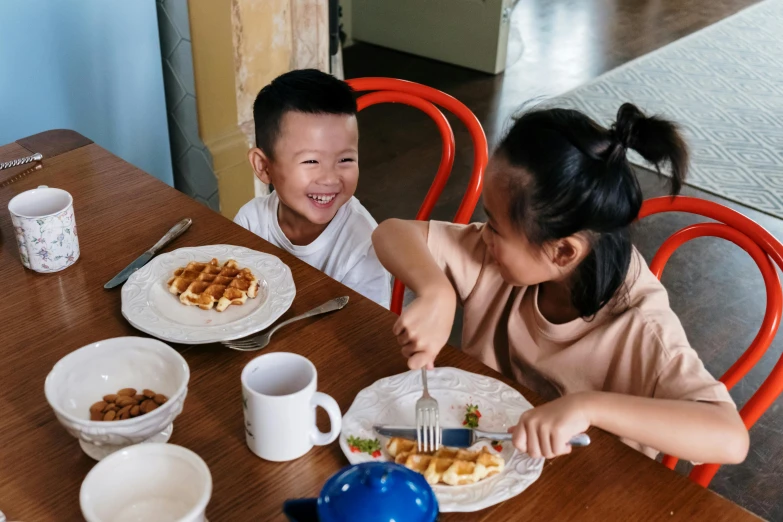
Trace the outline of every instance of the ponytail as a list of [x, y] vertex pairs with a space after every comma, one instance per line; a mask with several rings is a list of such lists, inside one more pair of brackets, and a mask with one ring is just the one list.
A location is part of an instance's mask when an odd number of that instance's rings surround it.
[[625, 103], [618, 110], [616, 122], [612, 125], [611, 132], [613, 137], [626, 149], [631, 149], [637, 152], [648, 162], [654, 165], [659, 175], [662, 166], [668, 165], [670, 170], [671, 196], [679, 195], [687, 172], [688, 161], [688, 150], [676, 124], [654, 116], [648, 118], [633, 104]]

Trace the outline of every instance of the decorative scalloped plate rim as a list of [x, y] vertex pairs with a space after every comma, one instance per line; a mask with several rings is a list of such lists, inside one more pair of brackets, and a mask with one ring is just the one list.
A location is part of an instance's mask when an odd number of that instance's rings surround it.
[[[385, 450], [386, 439], [373, 433], [372, 426], [376, 424], [398, 425], [406, 423], [397, 418], [379, 418], [398, 401], [416, 401], [408, 395], [415, 394], [416, 399], [421, 393], [420, 371], [411, 371], [382, 379], [358, 393], [352, 405], [344, 415], [339, 443], [344, 454], [351, 464], [379, 460], [391, 460]], [[457, 396], [471, 395], [483, 410], [482, 422], [489, 417], [492, 425], [482, 427], [486, 429], [495, 430], [514, 425], [521, 414], [532, 406], [519, 392], [494, 378], [467, 372], [455, 368], [445, 367], [428, 371], [429, 392], [438, 400], [442, 418], [455, 415], [447, 410], [464, 406]], [[532, 458], [515, 450], [506, 442], [502, 454], [507, 464], [501, 474], [468, 486], [456, 486], [438, 485], [433, 487], [441, 512], [473, 512], [487, 508], [518, 495], [538, 479], [543, 469], [544, 460]], [[363, 437], [378, 438], [382, 441], [383, 455], [377, 460], [364, 453], [351, 453], [346, 438], [351, 435]], [[415, 407], [411, 404], [410, 420], [414, 418]], [[475, 447], [488, 444], [480, 442]]]
[[[296, 291], [290, 268], [275, 256], [234, 245], [210, 245], [195, 247], [185, 247], [155, 257], [146, 265], [132, 274], [122, 288], [122, 315], [138, 330], [168, 342], [191, 344], [204, 344], [241, 338], [258, 332], [266, 328], [287, 311], [294, 299]], [[150, 295], [156, 285], [164, 288], [176, 268], [184, 266], [191, 261], [207, 262], [214, 257], [221, 262], [234, 258], [241, 268], [250, 268], [259, 280], [259, 298], [264, 300], [254, 311], [236, 320], [222, 325], [187, 325], [177, 323], [162, 315], [150, 301]], [[202, 310], [197, 307], [187, 307], [192, 313], [209, 314], [220, 314], [215, 310]], [[171, 306], [185, 307], [172, 296]]]

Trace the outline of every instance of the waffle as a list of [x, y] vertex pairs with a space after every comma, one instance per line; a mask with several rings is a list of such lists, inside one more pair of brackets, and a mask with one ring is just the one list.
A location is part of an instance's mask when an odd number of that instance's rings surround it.
[[388, 453], [396, 462], [422, 474], [430, 485], [443, 483], [450, 485], [466, 485], [474, 483], [502, 472], [506, 463], [501, 456], [491, 453], [485, 446], [479, 451], [471, 451], [462, 449], [442, 448], [435, 452], [427, 454], [417, 452], [417, 442], [399, 438], [391, 438], [387, 446]]
[[258, 290], [258, 280], [248, 268], [239, 269], [236, 261], [230, 259], [220, 267], [217, 259], [213, 259], [208, 263], [191, 262], [185, 267], [181, 267], [174, 272], [174, 276], [168, 283], [169, 290], [172, 294], [179, 295], [180, 302], [189, 306], [197, 306], [204, 310], [210, 310], [217, 302], [216, 310], [221, 313], [231, 304], [240, 305], [245, 303], [248, 297], [256, 298]]

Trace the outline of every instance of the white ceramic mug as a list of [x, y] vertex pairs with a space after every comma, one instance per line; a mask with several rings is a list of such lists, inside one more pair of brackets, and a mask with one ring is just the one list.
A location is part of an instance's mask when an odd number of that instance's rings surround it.
[[[315, 445], [325, 445], [334, 441], [341, 431], [341, 413], [338, 405], [332, 397], [317, 391], [317, 374], [315, 366], [306, 358], [296, 354], [280, 352], [259, 356], [246, 365], [241, 375], [246, 442], [253, 453], [266, 460], [279, 462], [292, 460], [303, 456]], [[315, 408], [320, 406], [325, 409], [330, 419], [331, 429], [327, 434], [317, 429]]]
[[80, 505], [84, 516], [88, 522], [133, 522], [145, 520], [188, 522], [206, 522], [205, 511], [212, 492], [212, 478], [206, 463], [194, 452], [180, 446], [162, 443], [147, 443], [127, 447], [108, 456], [96, 464], [83, 481], [80, 492]]
[[25, 267], [41, 273], [57, 272], [70, 266], [78, 260], [80, 252], [73, 208], [73, 197], [67, 192], [60, 189], [41, 186], [36, 189], [25, 191], [11, 199], [8, 206], [12, 221], [22, 262]]

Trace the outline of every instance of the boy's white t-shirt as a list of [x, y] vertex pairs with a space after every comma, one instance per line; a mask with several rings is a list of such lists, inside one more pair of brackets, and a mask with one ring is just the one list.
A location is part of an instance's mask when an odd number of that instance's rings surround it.
[[341, 207], [321, 235], [308, 245], [294, 245], [285, 235], [279, 225], [277, 215], [279, 200], [276, 191], [268, 195], [255, 198], [241, 208], [234, 219], [236, 223], [291, 254], [366, 297], [389, 309], [391, 294], [391, 282], [389, 273], [382, 266], [375, 253], [371, 239], [372, 232], [378, 224], [354, 196]]

